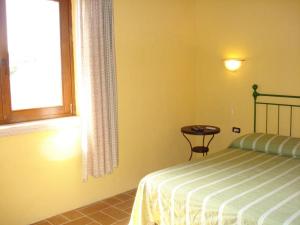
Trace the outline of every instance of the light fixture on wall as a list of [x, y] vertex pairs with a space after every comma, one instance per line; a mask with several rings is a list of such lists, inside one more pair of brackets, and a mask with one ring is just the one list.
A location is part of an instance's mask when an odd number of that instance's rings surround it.
[[228, 58], [230, 59], [225, 59], [224, 62], [225, 68], [228, 70], [233, 72], [238, 70], [241, 67], [242, 63], [244, 60], [240, 59], [232, 58]]

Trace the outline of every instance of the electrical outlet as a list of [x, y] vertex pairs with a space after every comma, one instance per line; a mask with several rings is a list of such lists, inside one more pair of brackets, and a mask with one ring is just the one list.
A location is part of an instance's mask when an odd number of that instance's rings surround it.
[[232, 132], [236, 133], [240, 133], [241, 131], [241, 129], [237, 127], [232, 127]]

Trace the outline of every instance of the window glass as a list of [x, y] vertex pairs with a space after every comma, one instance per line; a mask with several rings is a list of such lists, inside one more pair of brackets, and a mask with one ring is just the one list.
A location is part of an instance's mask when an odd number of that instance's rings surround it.
[[60, 27], [59, 8], [59, 2], [48, 0], [8, 0], [6, 3], [7, 25], [8, 50], [9, 56], [10, 84], [12, 110], [17, 110], [37, 108], [57, 106], [63, 105], [61, 65]]

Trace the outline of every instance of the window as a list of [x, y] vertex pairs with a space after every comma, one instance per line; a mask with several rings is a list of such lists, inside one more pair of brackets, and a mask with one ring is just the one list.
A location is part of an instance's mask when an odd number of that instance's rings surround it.
[[74, 110], [73, 58], [72, 51], [71, 20], [71, 11], [70, 0], [0, 0], [0, 98], [0, 124], [4, 124], [67, 116], [74, 115]]

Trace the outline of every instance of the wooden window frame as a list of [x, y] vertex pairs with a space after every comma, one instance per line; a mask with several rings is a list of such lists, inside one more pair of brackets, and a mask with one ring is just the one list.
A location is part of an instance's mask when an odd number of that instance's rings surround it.
[[48, 0], [51, 1], [55, 1], [59, 3], [60, 23], [60, 39], [61, 47], [62, 93], [63, 104], [62, 106], [17, 110], [13, 111], [11, 105], [10, 83], [9, 76], [9, 61], [7, 43], [6, 9], [5, 4], [6, 0], [0, 0], [0, 58], [1, 62], [0, 67], [0, 124], [7, 124], [54, 118], [75, 115], [75, 104], [74, 77], [73, 54], [72, 31], [71, 2], [71, 0]]

